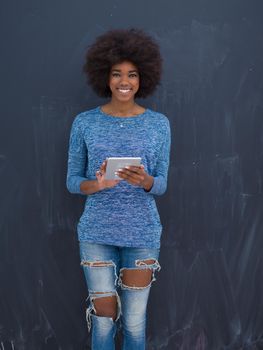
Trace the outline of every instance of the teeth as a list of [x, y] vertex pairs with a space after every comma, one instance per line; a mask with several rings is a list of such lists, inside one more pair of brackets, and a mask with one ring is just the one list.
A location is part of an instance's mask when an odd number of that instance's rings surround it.
[[118, 90], [122, 93], [127, 93], [131, 90], [129, 89], [120, 89]]

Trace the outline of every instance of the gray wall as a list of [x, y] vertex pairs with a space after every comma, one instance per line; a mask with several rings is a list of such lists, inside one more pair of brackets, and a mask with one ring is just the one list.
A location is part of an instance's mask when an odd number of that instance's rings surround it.
[[65, 187], [66, 166], [69, 131], [73, 119], [77, 113], [102, 103], [85, 84], [85, 78], [81, 72], [85, 49], [97, 35], [110, 28], [135, 26], [145, 29], [157, 39], [161, 46], [165, 64], [162, 85], [153, 97], [141, 103], [166, 114], [171, 122], [173, 140], [168, 192], [158, 202], [164, 227], [160, 260], [162, 269], [152, 289], [149, 305], [148, 334], [148, 350], [172, 350], [263, 349], [263, 262], [262, 257], [263, 235], [263, 135], [263, 41], [262, 0], [183, 0], [124, 1], [100, 0], [96, 1], [50, 0], [12, 0], [1, 3], [1, 59], [0, 196], [0, 349], [36, 350], [41, 349], [86, 349], [89, 342], [85, 319], [85, 300], [87, 293], [79, 261], [76, 226], [83, 207], [83, 198], [69, 194]]

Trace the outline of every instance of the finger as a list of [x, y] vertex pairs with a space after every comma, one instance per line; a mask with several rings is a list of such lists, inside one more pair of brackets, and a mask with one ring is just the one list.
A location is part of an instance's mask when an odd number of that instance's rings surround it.
[[101, 181], [102, 175], [100, 171], [96, 171], [96, 177], [98, 181]]
[[124, 168], [139, 174], [145, 172], [144, 170], [144, 166], [142, 165], [138, 166], [128, 166]]
[[133, 168], [142, 169], [144, 168], [144, 165], [142, 164], [138, 165], [130, 165], [129, 167]]
[[143, 169], [129, 169], [125, 168], [123, 169], [119, 169], [120, 172], [127, 175], [127, 176], [131, 176], [136, 178], [136, 176], [144, 176], [144, 171], [141, 170]]
[[137, 167], [133, 166], [127, 166], [124, 168], [119, 170], [122, 170], [127, 173], [129, 174], [133, 173], [137, 174], [140, 173], [141, 169]]
[[127, 170], [125, 171], [117, 171], [116, 174], [121, 178], [133, 184], [139, 184], [143, 181], [144, 177], [143, 176], [133, 172]]
[[118, 169], [117, 173], [122, 174], [124, 174], [122, 175], [126, 177], [125, 178], [129, 176], [133, 176], [137, 174], [137, 172], [131, 170], [126, 168], [122, 168], [124, 169]]
[[105, 173], [106, 169], [107, 162], [105, 160], [100, 167], [100, 171], [103, 175]]

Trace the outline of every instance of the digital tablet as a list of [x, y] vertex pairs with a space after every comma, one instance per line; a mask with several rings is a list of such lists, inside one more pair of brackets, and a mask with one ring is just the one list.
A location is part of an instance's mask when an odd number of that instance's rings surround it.
[[107, 164], [105, 176], [105, 179], [110, 180], [124, 180], [119, 177], [114, 173], [119, 169], [123, 168], [126, 166], [132, 166], [130, 165], [139, 166], [141, 163], [141, 157], [110, 157], [108, 158], [107, 159]]

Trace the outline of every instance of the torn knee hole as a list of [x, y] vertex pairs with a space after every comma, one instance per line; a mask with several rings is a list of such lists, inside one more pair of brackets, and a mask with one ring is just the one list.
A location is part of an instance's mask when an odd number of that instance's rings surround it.
[[82, 261], [81, 264], [82, 266], [97, 267], [105, 267], [114, 266], [114, 263], [111, 261]]
[[[101, 296], [91, 297], [92, 312], [97, 316], [107, 317], [111, 317], [114, 321], [116, 320], [119, 314], [119, 310], [120, 306], [119, 303], [119, 299], [117, 295], [107, 295], [107, 293], [100, 292], [96, 292], [97, 296], [98, 294]], [[105, 294], [105, 296], [102, 295]]]
[[[113, 321], [117, 321], [120, 316], [121, 311], [121, 307], [119, 295], [118, 295], [116, 291], [115, 294], [111, 294], [109, 295], [110, 292], [95, 292], [97, 293], [93, 293], [89, 296], [90, 302], [90, 306], [87, 308], [86, 313], [86, 318], [88, 326], [88, 331], [92, 330], [91, 329], [91, 324], [92, 320], [91, 315], [93, 314], [100, 317], [108, 317], [112, 319]], [[104, 294], [105, 296], [102, 295]], [[97, 296], [100, 295], [99, 297]]]
[[119, 285], [125, 288], [136, 289], [141, 289], [146, 288], [150, 286], [152, 281], [153, 281], [153, 269], [127, 269], [123, 268], [120, 273]]
[[97, 316], [111, 317], [114, 319], [116, 318], [117, 312], [117, 300], [116, 296], [112, 296], [110, 297], [100, 297], [93, 300], [94, 308], [96, 310], [94, 310]]

